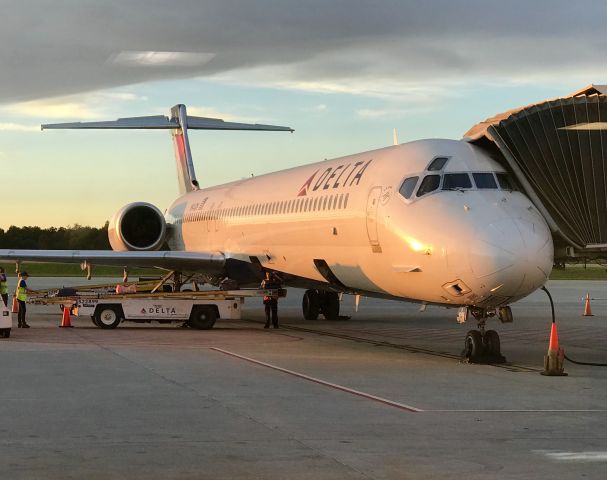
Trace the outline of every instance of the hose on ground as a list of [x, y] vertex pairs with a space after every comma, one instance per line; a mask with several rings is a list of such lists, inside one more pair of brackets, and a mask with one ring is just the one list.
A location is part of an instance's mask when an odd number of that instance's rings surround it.
[[[607, 367], [607, 363], [584, 362], [571, 359], [571, 358], [564, 354], [564, 358], [570, 362], [579, 365], [592, 366], [603, 367]], [[550, 302], [552, 317], [552, 323], [556, 323], [555, 318], [555, 314], [554, 305], [552, 297], [547, 288], [544, 285], [541, 289], [547, 293]]]

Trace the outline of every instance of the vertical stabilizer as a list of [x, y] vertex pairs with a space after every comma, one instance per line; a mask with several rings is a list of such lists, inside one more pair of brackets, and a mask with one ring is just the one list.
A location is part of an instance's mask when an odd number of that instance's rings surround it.
[[177, 123], [180, 127], [171, 130], [175, 152], [175, 156], [178, 178], [178, 183], [179, 191], [181, 195], [185, 194], [194, 190], [198, 190], [199, 186], [196, 178], [191, 153], [188, 136], [188, 130], [186, 105], [178, 104], [171, 108], [171, 122]]

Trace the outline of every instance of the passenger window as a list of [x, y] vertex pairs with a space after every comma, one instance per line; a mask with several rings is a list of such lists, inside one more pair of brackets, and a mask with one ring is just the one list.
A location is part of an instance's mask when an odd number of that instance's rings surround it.
[[440, 175], [427, 175], [422, 181], [420, 186], [417, 192], [416, 196], [419, 197], [436, 190], [440, 184]]
[[498, 173], [496, 174], [499, 185], [502, 190], [507, 190], [514, 191], [516, 190], [514, 186], [514, 184], [510, 176], [506, 173]]
[[400, 193], [404, 198], [409, 199], [413, 193], [417, 184], [419, 177], [415, 176], [405, 179], [402, 185], [399, 190]]
[[494, 175], [491, 173], [472, 173], [477, 189], [498, 189], [497, 184]]
[[427, 168], [428, 171], [439, 171], [443, 169], [449, 158], [447, 157], [435, 157], [430, 163]]
[[444, 177], [442, 190], [446, 190], [463, 189], [468, 189], [472, 188], [472, 184], [469, 175], [466, 173], [457, 173], [453, 174], [445, 174]]

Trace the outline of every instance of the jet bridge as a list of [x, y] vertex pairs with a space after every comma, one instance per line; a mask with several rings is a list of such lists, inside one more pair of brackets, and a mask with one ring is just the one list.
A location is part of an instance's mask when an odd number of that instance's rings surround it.
[[552, 231], [555, 245], [555, 261], [573, 257], [607, 258], [607, 85], [590, 85], [568, 96], [545, 101], [504, 112], [475, 125], [464, 135], [464, 139], [488, 150], [494, 158], [504, 165], [515, 175], [523, 189], [545, 217]]

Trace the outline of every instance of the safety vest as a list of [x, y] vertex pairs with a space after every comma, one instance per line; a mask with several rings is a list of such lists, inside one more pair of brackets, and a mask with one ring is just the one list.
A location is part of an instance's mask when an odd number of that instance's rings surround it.
[[0, 281], [0, 294], [7, 294], [8, 292], [8, 288], [6, 280], [2, 281]]
[[27, 299], [27, 292], [25, 287], [21, 287], [21, 282], [24, 280], [19, 280], [16, 295], [18, 300], [22, 301], [26, 301]]

